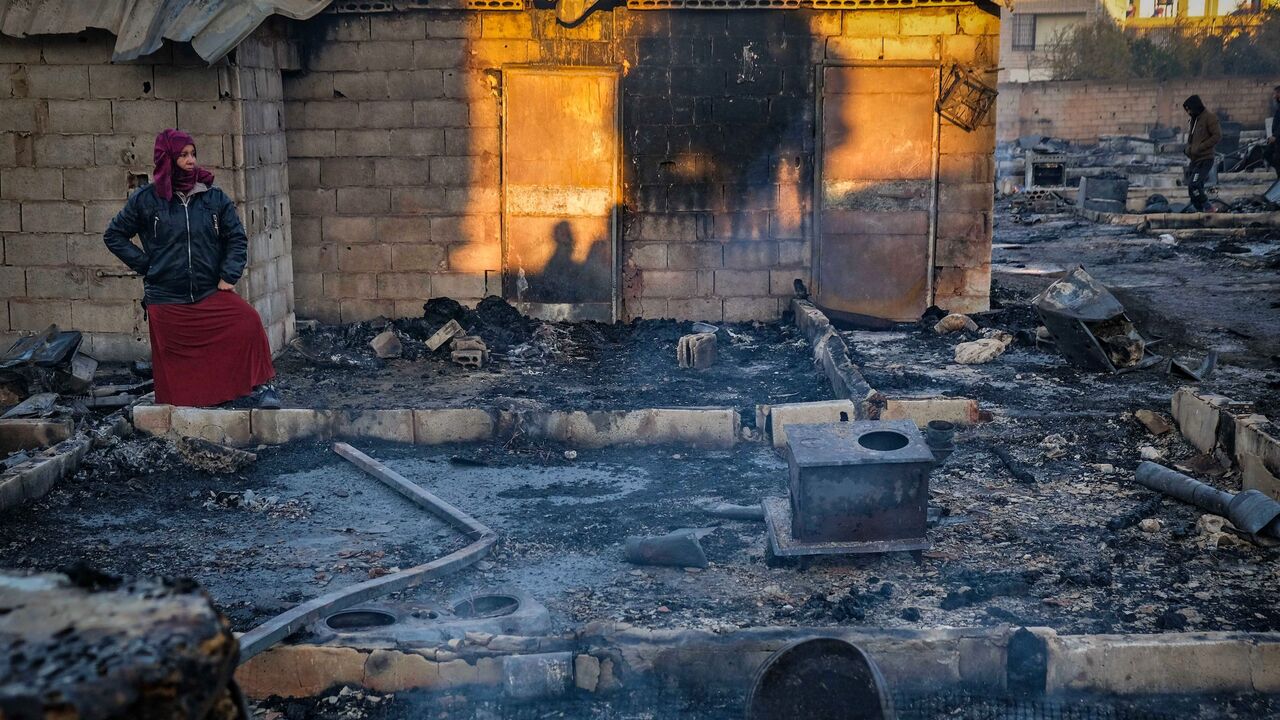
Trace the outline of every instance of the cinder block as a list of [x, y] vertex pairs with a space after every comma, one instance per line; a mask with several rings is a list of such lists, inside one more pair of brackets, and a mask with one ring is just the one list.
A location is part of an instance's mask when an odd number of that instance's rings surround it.
[[1171, 412], [1183, 436], [1200, 451], [1206, 453], [1211, 452], [1216, 447], [1221, 410], [1229, 400], [1221, 396], [1209, 394], [1197, 394], [1193, 388], [1183, 387], [1176, 391], [1171, 401]]
[[915, 9], [911, 11], [901, 13], [900, 34], [906, 36], [921, 36], [926, 35], [949, 36], [957, 33], [958, 25], [957, 12], [952, 8], [937, 8], [935, 9]]
[[91, 332], [135, 334], [141, 324], [141, 311], [135, 302], [115, 301], [73, 300], [71, 304], [72, 326], [79, 330]]
[[657, 271], [652, 270], [640, 272], [641, 291], [644, 297], [669, 298], [680, 298], [696, 296], [698, 294], [697, 273], [693, 271]]
[[1170, 693], [1184, 694], [1242, 692], [1253, 691], [1252, 641], [1232, 633], [1168, 633], [1148, 636], [1127, 635], [1059, 636], [1050, 641], [1049, 675], [1048, 682], [1050, 692], [1079, 690], [1124, 695]]
[[433, 274], [431, 282], [433, 297], [450, 297], [456, 299], [471, 299], [478, 300], [488, 294], [484, 273], [466, 273], [450, 272]]
[[264, 699], [272, 695], [289, 698], [310, 697], [320, 694], [330, 687], [342, 685], [361, 686], [366, 672], [367, 653], [353, 648], [306, 645], [278, 645], [247, 660], [236, 669], [235, 676], [237, 683], [249, 698]]
[[[49, 100], [49, 131], [71, 135], [94, 135], [111, 132], [111, 102], [107, 100]], [[172, 126], [156, 126], [160, 127], [174, 127]]]
[[[169, 128], [178, 127], [178, 105], [172, 101], [153, 99], [149, 100], [121, 100], [112, 102], [112, 121], [115, 127], [127, 132], [135, 129], [150, 128]], [[214, 132], [225, 130], [230, 127], [229, 123], [216, 128]], [[190, 129], [200, 132], [207, 128], [200, 127]], [[184, 124], [183, 129], [188, 129]]]
[[173, 405], [138, 405], [132, 409], [132, 422], [136, 430], [145, 434], [157, 436], [167, 434], [171, 428]]
[[414, 443], [414, 414], [413, 410], [353, 410], [339, 411], [336, 416], [335, 427], [335, 434], [340, 437], [355, 439], [363, 438], [405, 443]]
[[272, 445], [278, 445], [300, 440], [328, 440], [332, 438], [334, 426], [334, 412], [330, 410], [304, 409], [252, 409], [251, 414], [251, 428], [256, 442]]
[[922, 429], [929, 422], [935, 420], [950, 422], [959, 426], [970, 426], [979, 422], [979, 409], [976, 400], [964, 398], [928, 398], [924, 399], [888, 399], [886, 407], [882, 410], [880, 420], [894, 420], [909, 419]]
[[377, 297], [386, 299], [421, 300], [431, 297], [432, 274], [425, 272], [391, 272], [377, 274]]
[[84, 208], [80, 205], [67, 202], [45, 202], [29, 201], [23, 203], [21, 208], [22, 226], [24, 232], [80, 233], [85, 230]]
[[827, 60], [878, 60], [884, 57], [884, 37], [828, 37], [827, 42]]
[[1242, 488], [1246, 490], [1256, 489], [1270, 496], [1276, 500], [1280, 500], [1280, 477], [1269, 468], [1262, 459], [1255, 455], [1238, 453], [1237, 457], [1241, 470], [1241, 480]]
[[375, 649], [370, 654], [365, 666], [363, 686], [377, 692], [400, 692], [413, 689], [432, 689], [441, 686], [439, 664], [428, 660], [420, 654], [393, 650]]
[[445, 267], [446, 257], [446, 250], [443, 246], [423, 244], [394, 244], [392, 248], [392, 269], [396, 271], [437, 271]]
[[495, 427], [494, 419], [489, 412], [481, 409], [414, 409], [415, 439], [416, 444], [431, 445], [458, 442], [476, 442], [486, 440], [493, 436]]
[[173, 407], [171, 415], [171, 430], [179, 436], [196, 437], [216, 443], [238, 447], [247, 446], [253, 443], [249, 410], [239, 410], [208, 408]]
[[780, 316], [781, 312], [778, 299], [771, 297], [752, 297], [748, 298], [726, 297], [724, 301], [724, 322], [765, 322], [777, 320]]
[[785, 427], [789, 425], [817, 424], [852, 421], [857, 419], [856, 405], [848, 399], [824, 401], [757, 406], [757, 428], [763, 430], [768, 428], [774, 448], [784, 448], [787, 440]]
[[8, 454], [16, 451], [43, 448], [55, 445], [70, 438], [74, 428], [71, 420], [59, 421], [37, 419], [13, 418], [0, 420], [0, 453]]
[[9, 303], [9, 329], [34, 331], [43, 330], [51, 324], [56, 324], [62, 327], [75, 327], [72, 323], [71, 303], [66, 300], [25, 300], [11, 299]]
[[1253, 690], [1258, 693], [1267, 694], [1273, 694], [1280, 693], [1280, 642], [1273, 637], [1261, 638], [1252, 646], [1250, 656]]
[[0, 171], [0, 197], [13, 200], [59, 200], [63, 198], [63, 178], [61, 170], [49, 168], [6, 168]]
[[856, 12], [848, 12], [842, 13], [843, 19], [841, 34], [850, 37], [863, 37], [876, 38], [899, 35], [900, 19], [904, 13], [896, 10], [863, 10]]

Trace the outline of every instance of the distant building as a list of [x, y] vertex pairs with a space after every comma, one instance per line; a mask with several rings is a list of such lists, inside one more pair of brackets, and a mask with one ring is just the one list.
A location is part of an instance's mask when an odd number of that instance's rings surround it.
[[1001, 83], [1025, 83], [1051, 79], [1052, 46], [1073, 28], [1101, 17], [1110, 17], [1124, 27], [1145, 31], [1170, 29], [1177, 25], [1203, 25], [1220, 26], [1250, 24], [1259, 21], [1264, 7], [1280, 7], [1280, 0], [1019, 0], [1002, 18], [1001, 43], [1002, 70], [999, 78]]

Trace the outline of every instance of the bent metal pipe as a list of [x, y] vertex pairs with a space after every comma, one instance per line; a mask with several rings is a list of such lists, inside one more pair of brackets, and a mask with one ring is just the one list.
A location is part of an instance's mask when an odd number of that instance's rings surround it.
[[495, 532], [469, 515], [348, 444], [339, 442], [334, 444], [333, 449], [339, 455], [455, 528], [473, 541], [468, 546], [432, 561], [323, 595], [301, 604], [257, 626], [240, 637], [240, 664], [244, 662], [293, 633], [329, 614], [389, 593], [404, 590], [470, 566], [488, 554], [497, 539]]

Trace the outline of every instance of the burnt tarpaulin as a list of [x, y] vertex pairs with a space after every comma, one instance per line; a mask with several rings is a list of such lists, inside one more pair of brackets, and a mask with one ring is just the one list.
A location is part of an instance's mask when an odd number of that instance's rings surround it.
[[0, 357], [0, 379], [24, 381], [29, 388], [79, 394], [87, 392], [92, 383], [98, 364], [97, 360], [79, 351], [83, 338], [79, 331], [60, 331], [55, 324], [40, 333], [18, 339]]
[[1117, 372], [1145, 364], [1147, 342], [1141, 337], [1119, 301], [1107, 288], [1092, 277], [1080, 265], [1051, 285], [1033, 299], [1033, 305], [1045, 326], [1053, 336], [1060, 354], [1074, 365], [1094, 371]]

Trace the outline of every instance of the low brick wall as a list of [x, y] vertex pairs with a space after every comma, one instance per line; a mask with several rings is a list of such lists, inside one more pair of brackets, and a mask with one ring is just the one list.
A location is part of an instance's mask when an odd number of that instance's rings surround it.
[[1000, 84], [997, 108], [997, 140], [1004, 143], [1029, 135], [1040, 135], [1082, 142], [1096, 141], [1102, 134], [1144, 134], [1156, 126], [1184, 128], [1188, 118], [1180, 105], [1191, 94], [1199, 94], [1210, 110], [1249, 129], [1261, 129], [1269, 112], [1269, 101], [1274, 86], [1280, 83], [1280, 77], [1220, 77], [1159, 81], [1108, 82], [1104, 81], [1062, 81]]
[[242, 447], [259, 444], [282, 444], [297, 440], [364, 439], [430, 445], [458, 442], [476, 442], [516, 434], [587, 448], [626, 445], [684, 444], [701, 447], [730, 448], [739, 440], [740, 416], [732, 408], [656, 408], [614, 411], [493, 411], [477, 408], [390, 409], [357, 410], [299, 409], [262, 410], [177, 407], [169, 405], [140, 405], [132, 409], [132, 425], [144, 434], [198, 437], [216, 443]]

